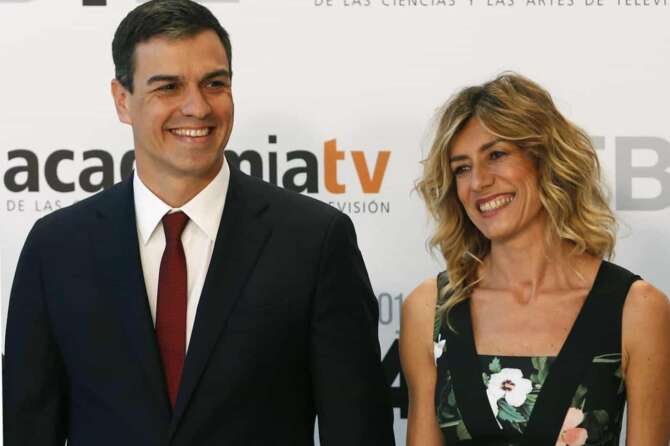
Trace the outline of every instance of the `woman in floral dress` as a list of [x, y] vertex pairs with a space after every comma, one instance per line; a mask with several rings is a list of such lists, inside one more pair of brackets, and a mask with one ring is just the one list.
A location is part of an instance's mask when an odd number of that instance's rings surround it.
[[667, 446], [670, 439], [670, 303], [663, 293], [627, 270], [605, 260], [612, 256], [617, 226], [602, 190], [598, 158], [587, 134], [560, 115], [548, 93], [532, 81], [510, 72], [488, 83], [464, 89], [448, 101], [441, 113], [434, 143], [426, 161], [418, 189], [437, 225], [431, 244], [442, 252], [448, 270], [420, 285], [404, 302], [400, 339], [401, 359], [409, 389], [408, 446], [428, 446], [468, 444], [549, 446], [618, 445], [627, 401], [627, 444], [631, 446]]

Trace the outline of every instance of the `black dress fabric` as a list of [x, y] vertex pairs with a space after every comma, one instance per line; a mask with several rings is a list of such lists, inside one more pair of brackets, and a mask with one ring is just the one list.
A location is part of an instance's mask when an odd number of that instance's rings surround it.
[[[625, 385], [621, 369], [621, 324], [624, 302], [630, 286], [640, 277], [610, 262], [602, 261], [593, 285], [559, 354], [555, 357], [485, 356], [476, 354], [469, 300], [459, 303], [450, 314], [450, 321], [455, 330], [450, 329], [441, 312], [437, 310], [434, 339], [436, 364], [438, 371], [435, 397], [438, 422], [443, 433], [446, 445], [580, 446], [587, 445], [618, 446], [625, 400]], [[442, 289], [448, 280], [445, 272], [438, 275], [438, 289]]]

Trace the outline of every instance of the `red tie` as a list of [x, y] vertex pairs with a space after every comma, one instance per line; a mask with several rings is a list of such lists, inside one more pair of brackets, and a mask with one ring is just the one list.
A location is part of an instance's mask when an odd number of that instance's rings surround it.
[[181, 240], [181, 234], [188, 221], [188, 216], [182, 212], [175, 212], [164, 216], [162, 220], [166, 241], [166, 246], [161, 260], [158, 289], [156, 327], [156, 332], [171, 405], [175, 406], [184, 362], [186, 346], [187, 273], [185, 255]]

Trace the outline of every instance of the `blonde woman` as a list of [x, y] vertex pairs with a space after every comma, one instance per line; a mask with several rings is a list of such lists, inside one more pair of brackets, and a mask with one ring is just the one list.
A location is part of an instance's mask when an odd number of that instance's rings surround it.
[[601, 188], [598, 158], [587, 135], [559, 113], [548, 93], [532, 81], [507, 72], [491, 82], [460, 91], [445, 106], [418, 190], [438, 225], [432, 241], [446, 259], [447, 271], [422, 283], [404, 303], [400, 342], [402, 365], [410, 390], [407, 446], [428, 446], [469, 444], [555, 446], [618, 445], [627, 400], [627, 441], [631, 446], [667, 446], [670, 439], [670, 305], [666, 296], [636, 275], [608, 261], [614, 249], [616, 225]]

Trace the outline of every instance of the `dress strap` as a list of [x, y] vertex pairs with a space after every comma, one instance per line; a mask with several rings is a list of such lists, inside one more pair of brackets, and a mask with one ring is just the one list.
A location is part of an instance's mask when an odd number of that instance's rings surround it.
[[611, 341], [612, 335], [620, 334], [615, 340], [620, 347], [621, 319], [623, 305], [630, 286], [641, 277], [606, 261], [602, 261], [592, 288], [587, 297], [567, 338], [544, 383], [523, 436], [523, 443], [528, 446], [553, 445], [560, 432], [563, 422], [577, 388], [582, 381], [594, 357], [603, 344]]
[[452, 310], [450, 316], [455, 332], [445, 325], [447, 321], [443, 321], [442, 329], [446, 335], [448, 348], [446, 361], [442, 361], [438, 366], [438, 377], [446, 376], [444, 368], [448, 367], [453, 384], [454, 394], [463, 422], [469, 432], [476, 433], [478, 441], [491, 440], [500, 437], [501, 429], [495, 418], [487, 397], [482, 380], [481, 366], [478, 359], [472, 330], [470, 304], [469, 299], [456, 305]]
[[446, 299], [442, 293], [442, 289], [447, 285], [448, 281], [448, 275], [446, 270], [437, 274], [437, 293], [435, 313], [434, 329], [433, 338], [433, 342], [439, 342], [440, 338], [440, 334], [442, 329], [442, 311], [440, 310]]

